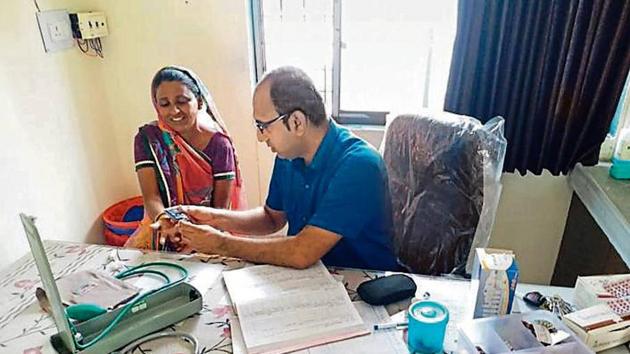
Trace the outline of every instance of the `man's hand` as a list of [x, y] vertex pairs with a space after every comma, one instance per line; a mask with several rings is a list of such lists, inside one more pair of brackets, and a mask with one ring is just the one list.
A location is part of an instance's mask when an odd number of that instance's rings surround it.
[[182, 205], [175, 207], [175, 209], [185, 213], [193, 222], [210, 225], [216, 225], [216, 223], [220, 213], [220, 210], [214, 208], [201, 206], [187, 205]]
[[174, 242], [178, 252], [189, 253], [193, 251], [211, 254], [216, 252], [217, 247], [218, 247], [220, 231], [208, 225], [198, 225], [185, 221], [181, 221], [174, 227], [178, 235], [170, 240]]
[[180, 253], [189, 254], [196, 252], [194, 251], [196, 250], [189, 246], [190, 242], [188, 239], [184, 239], [178, 231], [175, 235], [169, 237], [168, 240], [173, 247], [174, 247], [176, 252]]

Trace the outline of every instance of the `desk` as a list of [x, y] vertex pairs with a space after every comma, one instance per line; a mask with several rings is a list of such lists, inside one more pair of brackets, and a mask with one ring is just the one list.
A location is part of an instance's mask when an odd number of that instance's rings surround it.
[[[40, 281], [32, 256], [28, 254], [0, 273], [0, 353], [19, 353], [28, 354], [55, 353], [49, 342], [49, 337], [57, 332], [52, 319], [41, 310], [35, 300], [34, 292], [36, 287], [40, 286]], [[195, 257], [171, 254], [119, 249], [98, 245], [78, 244], [54, 241], [43, 241], [55, 276], [65, 275], [80, 270], [95, 270], [106, 271], [110, 263], [118, 259], [129, 265], [137, 264], [139, 258], [148, 254], [167, 261], [172, 260], [196, 262], [203, 262], [225, 270], [246, 266], [249, 264], [238, 260], [215, 257]], [[230, 330], [228, 318], [231, 310], [226, 299], [226, 291], [219, 277], [204, 296], [204, 305], [201, 313], [174, 326], [175, 329], [192, 333], [197, 336], [205, 353], [220, 353], [224, 354], [232, 352]], [[417, 284], [419, 297], [426, 291], [431, 291], [431, 299], [444, 300], [462, 295], [461, 308], [451, 308], [452, 313], [463, 309], [468, 285], [467, 281], [411, 275]], [[337, 277], [342, 277], [351, 299], [357, 300], [356, 288], [362, 281], [384, 274], [380, 272], [340, 269], [331, 271]], [[175, 343], [171, 340], [163, 340], [142, 345], [143, 352], [160, 353], [188, 353], [188, 348], [183, 344]], [[519, 285], [518, 291], [528, 291], [534, 288], [544, 293], [550, 294], [555, 291], [571, 291], [564, 288], [553, 288], [538, 286]], [[452, 320], [448, 330], [452, 333], [455, 327], [455, 316], [451, 316]], [[390, 313], [398, 310], [395, 303]], [[525, 305], [521, 303], [519, 308], [526, 309]]]
[[596, 166], [586, 167], [578, 164], [568, 177], [570, 186], [574, 191], [553, 277], [551, 283], [555, 285], [566, 286], [573, 286], [578, 275], [592, 275], [622, 273], [628, 273], [630, 265], [630, 181], [613, 180], [609, 175], [610, 164], [601, 164]]
[[587, 167], [578, 164], [569, 176], [569, 183], [606, 235], [610, 242], [626, 265], [630, 266], [630, 181], [612, 179], [609, 175], [610, 164], [602, 164], [597, 166]]

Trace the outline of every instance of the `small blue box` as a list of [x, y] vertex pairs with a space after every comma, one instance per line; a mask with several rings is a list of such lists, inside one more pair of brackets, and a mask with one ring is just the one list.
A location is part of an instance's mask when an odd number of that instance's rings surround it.
[[630, 179], [630, 160], [621, 160], [616, 157], [612, 157], [612, 164], [609, 171], [610, 176], [615, 179], [622, 180], [626, 179]]

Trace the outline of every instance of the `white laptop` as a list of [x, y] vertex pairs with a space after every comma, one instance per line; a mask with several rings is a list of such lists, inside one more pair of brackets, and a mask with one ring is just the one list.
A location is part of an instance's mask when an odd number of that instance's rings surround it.
[[[77, 352], [76, 347], [73, 339], [73, 335], [69, 325], [57, 286], [42, 242], [34, 222], [35, 218], [24, 214], [20, 213], [20, 217], [28, 240], [35, 263], [37, 267], [52, 310], [52, 316], [59, 333], [54, 340], [60, 339], [66, 350], [72, 353]], [[59, 348], [53, 341], [53, 345], [59, 352]]]
[[[198, 290], [187, 282], [182, 282], [152, 294], [145, 298], [124, 317], [111, 332], [93, 344], [85, 348], [79, 348], [73, 339], [74, 334], [67, 318], [55, 280], [38, 231], [34, 223], [34, 218], [23, 214], [19, 214], [37, 267], [52, 310], [52, 316], [59, 332], [51, 337], [51, 343], [57, 352], [64, 354], [71, 353], [99, 354], [113, 351], [126, 345], [135, 340], [174, 324], [201, 311], [203, 303], [202, 296]], [[77, 332], [83, 334], [85, 340], [89, 341], [100, 333], [117, 315], [124, 308], [119, 308], [81, 323], [75, 324]]]

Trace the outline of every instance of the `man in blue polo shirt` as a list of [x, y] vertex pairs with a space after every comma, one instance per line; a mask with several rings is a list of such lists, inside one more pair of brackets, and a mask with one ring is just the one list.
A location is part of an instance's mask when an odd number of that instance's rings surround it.
[[[182, 249], [233, 256], [254, 262], [305, 268], [321, 259], [326, 265], [385, 270], [399, 269], [392, 251], [391, 236], [392, 229], [386, 170], [378, 152], [344, 128], [327, 118], [322, 98], [312, 82], [304, 72], [294, 67], [282, 67], [271, 72], [257, 85], [253, 100], [254, 115], [259, 141], [266, 143], [277, 155], [265, 206], [245, 211], [233, 211], [194, 206], [184, 206], [180, 209], [191, 216], [195, 223], [181, 222], [175, 228], [182, 236], [176, 241]], [[288, 237], [258, 238], [233, 236], [225, 232], [253, 235], [271, 234], [283, 228], [288, 221]]]

